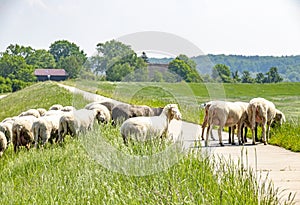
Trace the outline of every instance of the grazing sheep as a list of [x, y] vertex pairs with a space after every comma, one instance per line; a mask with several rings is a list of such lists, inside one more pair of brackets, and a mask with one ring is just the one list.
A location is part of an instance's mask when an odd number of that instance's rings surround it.
[[64, 112], [71, 112], [76, 110], [76, 108], [72, 106], [66, 106], [60, 109], [60, 110]]
[[89, 109], [87, 110], [92, 110], [97, 109], [99, 112], [99, 121], [102, 123], [107, 123], [111, 121], [111, 115], [109, 109], [105, 106], [101, 104], [94, 104], [93, 106], [89, 106]]
[[60, 110], [64, 107], [63, 106], [59, 104], [55, 104], [53, 105], [48, 109], [51, 110]]
[[42, 108], [37, 108], [38, 113], [39, 111], [40, 116], [44, 116], [47, 111], [46, 109]]
[[144, 117], [135, 117], [127, 119], [122, 125], [120, 129], [123, 140], [126, 145], [128, 143], [128, 139], [134, 137], [135, 140], [140, 141], [144, 141], [151, 137], [150, 134], [159, 134], [159, 136], [163, 136], [164, 134], [168, 137], [168, 130], [169, 124], [172, 119], [180, 120], [181, 118], [181, 114], [176, 104], [169, 104], [164, 107], [164, 108], [162, 112], [159, 116]]
[[26, 111], [21, 113], [19, 116], [19, 117], [26, 116], [33, 116], [37, 118], [41, 117], [40, 116], [40, 114], [38, 110], [36, 109], [30, 109]]
[[102, 115], [100, 110], [95, 109], [93, 110], [81, 109], [73, 112], [69, 112], [63, 115], [60, 119], [58, 133], [59, 137], [58, 141], [61, 142], [63, 141], [66, 134], [70, 134], [71, 136], [75, 136], [79, 134], [79, 132], [87, 132], [85, 131], [90, 130], [93, 128], [94, 120], [97, 119], [99, 124], [103, 117], [105, 116], [100, 116]]
[[251, 127], [253, 144], [255, 144], [256, 143], [255, 138], [255, 129], [256, 123], [261, 124], [262, 126], [262, 140], [266, 146], [269, 138], [270, 126], [276, 116], [276, 110], [275, 105], [271, 102], [263, 98], [254, 98], [249, 102], [248, 111], [248, 119]]
[[[203, 122], [201, 127], [202, 127], [201, 139], [204, 140], [204, 132], [206, 127], [208, 123], [208, 111], [211, 105], [215, 103], [219, 102], [221, 101], [211, 101], [203, 104], [201, 104], [201, 107], [204, 107], [204, 111], [205, 111]], [[214, 138], [212, 132], [210, 134], [212, 139], [214, 140]]]
[[271, 125], [272, 127], [276, 127], [274, 126], [278, 125], [280, 126], [287, 121], [286, 120], [284, 113], [283, 114], [280, 110], [276, 109], [276, 112], [274, 120], [272, 124]]
[[34, 137], [32, 130], [32, 127], [33, 123], [37, 118], [33, 116], [24, 116], [16, 118], [13, 124], [12, 131], [12, 139], [14, 147], [14, 151], [16, 152], [18, 150], [19, 146], [25, 146], [29, 151], [32, 141], [33, 143]]
[[160, 108], [154, 109], [144, 105], [142, 106], [136, 105], [122, 104], [118, 104], [120, 105], [116, 105], [112, 110], [112, 119], [114, 123], [114, 124], [118, 123], [120, 124], [126, 120], [133, 117], [144, 116], [154, 116], [155, 112], [156, 114], [160, 112]]
[[110, 112], [112, 111], [113, 107], [117, 105], [118, 104], [111, 102], [113, 101], [95, 101], [97, 102], [92, 102], [86, 105], [84, 108], [87, 109], [91, 110], [95, 108], [92, 108], [96, 105], [100, 104], [106, 106]]
[[39, 118], [33, 123], [33, 131], [34, 135], [35, 147], [37, 147], [39, 140], [40, 138], [41, 140], [41, 146], [44, 146], [49, 140], [52, 144], [54, 138], [57, 142], [58, 138], [58, 133], [60, 118], [62, 117], [63, 113], [57, 112], [57, 114], [55, 115], [50, 115]]
[[[245, 112], [246, 112], [248, 103], [238, 102], [228, 102], [218, 101], [218, 102], [211, 104], [211, 105], [208, 111], [208, 116], [207, 120], [208, 122], [208, 126], [205, 144], [205, 146], [208, 146], [208, 141], [209, 133], [211, 133], [212, 127], [215, 125], [219, 126], [218, 133], [219, 138], [219, 142], [221, 146], [225, 146], [224, 145], [222, 141], [222, 133], [221, 133], [224, 126], [231, 127], [235, 125], [238, 125], [238, 138], [239, 144], [242, 144], [240, 137], [241, 122], [242, 116]], [[232, 141], [232, 144], [234, 144], [234, 141]]]
[[8, 119], [6, 119], [0, 123], [0, 131], [4, 133], [6, 137], [7, 141], [7, 145], [9, 145], [11, 143], [12, 137], [12, 130], [13, 124], [15, 120], [12, 118]]
[[6, 149], [8, 144], [6, 138], [5, 134], [2, 132], [0, 132], [0, 157], [2, 157], [3, 153]]

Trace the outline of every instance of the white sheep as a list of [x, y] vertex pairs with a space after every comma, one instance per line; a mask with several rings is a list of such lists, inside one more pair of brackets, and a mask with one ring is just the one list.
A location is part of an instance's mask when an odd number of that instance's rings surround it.
[[50, 115], [39, 118], [33, 123], [33, 131], [34, 135], [35, 147], [37, 147], [39, 140], [40, 138], [41, 140], [41, 146], [44, 146], [49, 140], [52, 144], [53, 139], [56, 139], [57, 142], [58, 138], [58, 133], [60, 118], [62, 117], [63, 113], [57, 112], [57, 114], [55, 115]]
[[13, 124], [12, 131], [12, 141], [14, 146], [14, 150], [15, 152], [18, 150], [19, 146], [25, 146], [29, 151], [32, 141], [33, 143], [34, 137], [32, 127], [33, 127], [33, 123], [37, 118], [33, 116], [23, 116], [16, 118]]
[[0, 157], [2, 157], [3, 153], [7, 148], [7, 141], [6, 137], [4, 133], [0, 131]]
[[61, 108], [61, 111], [66, 112], [71, 112], [76, 110], [76, 108], [72, 106], [63, 106], [65, 107]]
[[60, 110], [64, 107], [63, 106], [59, 104], [55, 104], [53, 105], [48, 109], [51, 110]]
[[[211, 133], [212, 127], [215, 125], [219, 126], [218, 132], [219, 140], [219, 145], [224, 146], [223, 142], [222, 141], [222, 131], [224, 126], [231, 127], [237, 125], [238, 125], [238, 132], [239, 133], [242, 116], [246, 111], [247, 109], [247, 103], [239, 102], [231, 102], [219, 101], [216, 103], [212, 103], [208, 111], [208, 120], [207, 118], [208, 123], [207, 136], [206, 134], [205, 146], [208, 146], [208, 141], [209, 133]], [[238, 137], [239, 144], [242, 144], [241, 139], [239, 134], [238, 133]], [[232, 144], [234, 144], [234, 141], [232, 141]]]
[[33, 116], [37, 118], [40, 117], [40, 112], [36, 109], [30, 109], [26, 111], [21, 113], [19, 116], [19, 117], [26, 116]]
[[101, 111], [97, 110], [98, 109], [90, 110], [85, 109], [81, 109], [73, 112], [68, 112], [61, 117], [60, 119], [58, 133], [59, 137], [58, 141], [61, 142], [64, 140], [65, 135], [69, 133], [71, 136], [75, 136], [79, 134], [79, 132], [87, 132], [85, 131], [90, 130], [93, 128], [94, 120], [97, 119], [99, 124], [101, 120], [101, 119], [105, 117], [101, 116]]
[[15, 120], [16, 119], [10, 118], [8, 120], [8, 118], [4, 120], [0, 123], [0, 131], [4, 133], [6, 137], [7, 141], [8, 146], [11, 142], [12, 138], [12, 130], [13, 124]]
[[135, 117], [127, 119], [122, 125], [120, 129], [121, 133], [122, 136], [125, 144], [127, 144], [129, 138], [132, 138], [138, 141], [144, 141], [150, 138], [154, 134], [159, 134], [157, 135], [162, 136], [165, 134], [168, 138], [168, 130], [169, 124], [172, 119], [180, 120], [181, 118], [181, 114], [176, 104], [169, 104], [164, 107], [164, 108], [162, 112], [159, 116], [144, 117]]
[[37, 108], [38, 113], [39, 111], [40, 116], [44, 116], [47, 111], [46, 109], [42, 108]]
[[109, 109], [105, 106], [101, 104], [94, 104], [91, 106], [89, 106], [88, 110], [96, 110], [94, 109], [98, 110], [99, 114], [99, 118], [100, 122], [105, 123], [107, 123], [111, 121], [111, 115]]
[[261, 124], [262, 126], [262, 141], [263, 141], [265, 145], [267, 145], [269, 137], [270, 127], [276, 116], [276, 110], [275, 105], [271, 102], [263, 98], [254, 98], [249, 102], [248, 111], [248, 120], [250, 124], [251, 127], [253, 144], [255, 144], [255, 129], [256, 123]]

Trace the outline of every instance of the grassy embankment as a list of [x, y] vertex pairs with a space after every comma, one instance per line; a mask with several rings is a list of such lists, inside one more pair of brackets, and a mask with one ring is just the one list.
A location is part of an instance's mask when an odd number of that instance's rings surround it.
[[[144, 176], [131, 176], [114, 172], [105, 168], [91, 157], [91, 150], [86, 147], [84, 142], [91, 137], [97, 139], [103, 139], [112, 146], [125, 153], [145, 156], [149, 156], [164, 150], [166, 146], [156, 141], [143, 145], [131, 145], [127, 147], [123, 145], [122, 140], [119, 134], [119, 127], [107, 126], [97, 127], [96, 132], [80, 136], [75, 139], [67, 138], [63, 145], [48, 145], [43, 149], [32, 149], [28, 151], [21, 149], [19, 153], [14, 153], [11, 145], [0, 160], [0, 179], [1, 183], [0, 198], [0, 204], [241, 204], [278, 204], [277, 192], [270, 184], [263, 181], [257, 182], [258, 173], [243, 168], [224, 161], [219, 165], [219, 161], [198, 152], [179, 157], [178, 162], [164, 171]], [[15, 115], [29, 108], [43, 107], [47, 108], [53, 104], [59, 103], [65, 105], [75, 104], [77, 108], [83, 107], [87, 102], [80, 96], [75, 96], [53, 84], [46, 83], [34, 85], [0, 100], [1, 110], [1, 118]], [[119, 165], [111, 163], [115, 166]]]
[[[213, 84], [206, 84], [166, 83], [129, 83], [123, 82], [119, 83], [82, 81], [72, 82], [67, 83], [85, 90], [133, 104], [145, 104], [151, 106], [163, 106], [168, 103], [177, 103], [180, 105], [184, 120], [196, 123], [201, 123], [203, 119], [203, 109], [198, 108], [201, 103], [214, 99], [218, 99], [218, 93], [220, 93], [220, 99], [224, 98], [219, 90], [224, 88], [225, 99], [229, 101], [243, 101], [247, 102], [256, 97], [263, 97], [273, 102], [279, 110], [285, 113], [287, 121], [280, 129], [273, 129], [270, 144], [277, 145], [296, 152], [300, 151], [300, 124], [299, 120], [300, 112], [300, 83], [259, 84], [225, 84], [221, 85]], [[251, 136], [251, 132], [249, 132], [248, 136]], [[208, 90], [211, 90], [209, 94]]]

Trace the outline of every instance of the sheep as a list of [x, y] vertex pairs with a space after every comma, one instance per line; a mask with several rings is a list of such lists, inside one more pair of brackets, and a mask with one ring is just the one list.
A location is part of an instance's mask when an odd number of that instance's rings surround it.
[[11, 142], [12, 138], [12, 130], [13, 124], [15, 120], [12, 118], [7, 119], [3, 120], [0, 124], [0, 131], [4, 133], [6, 137], [8, 146]]
[[[245, 112], [246, 112], [248, 103], [238, 102], [230, 102], [218, 101], [218, 102], [211, 104], [211, 105], [208, 111], [208, 117], [207, 119], [208, 123], [207, 136], [206, 134], [205, 146], [208, 146], [208, 141], [209, 133], [211, 133], [212, 128], [215, 124], [219, 126], [218, 133], [219, 139], [219, 143], [221, 146], [225, 146], [224, 145], [222, 141], [222, 133], [221, 133], [224, 126], [226, 126], [230, 127], [236, 125], [238, 125], [238, 138], [239, 144], [242, 144], [240, 137], [241, 122], [242, 116]], [[232, 144], [234, 144], [234, 141], [232, 141]]]
[[21, 113], [19, 116], [19, 117], [26, 116], [33, 116], [37, 118], [41, 116], [38, 110], [36, 109], [30, 109], [26, 111]]
[[89, 106], [89, 109], [87, 110], [92, 110], [97, 109], [100, 113], [100, 119], [99, 117], [100, 122], [105, 123], [107, 123], [111, 121], [111, 115], [109, 109], [105, 106], [101, 104], [93, 104], [93, 106]]
[[276, 112], [273, 123], [272, 122], [271, 127], [275, 127], [277, 125], [281, 126], [285, 121], [286, 123], [286, 119], [284, 113], [283, 114], [280, 110], [276, 109], [275, 110]]
[[[220, 101], [212, 101], [205, 103], [201, 104], [201, 107], [204, 107], [204, 111], [205, 111], [203, 122], [201, 127], [202, 127], [201, 139], [204, 140], [204, 135], [205, 127], [207, 126], [208, 120], [208, 111], [212, 103], [213, 104], [218, 102]], [[212, 139], [214, 140], [214, 138], [212, 132], [210, 134]]]
[[60, 111], [67, 112], [71, 112], [76, 110], [76, 108], [72, 106], [65, 106], [59, 110], [62, 110]]
[[112, 119], [114, 124], [120, 123], [120, 124], [129, 118], [141, 116], [155, 116], [155, 114], [161, 113], [162, 109], [158, 108], [151, 108], [148, 106], [143, 105], [141, 106], [137, 105], [123, 104], [118, 104], [120, 105], [116, 105], [112, 110]]
[[3, 154], [6, 149], [8, 144], [7, 141], [6, 137], [4, 133], [0, 131], [0, 156], [1, 158]]
[[37, 118], [33, 116], [22, 116], [17, 118], [16, 118], [13, 124], [12, 131], [12, 141], [14, 146], [14, 150], [15, 152], [18, 150], [19, 146], [25, 146], [29, 151], [32, 141], [33, 143], [34, 138], [32, 129], [33, 123]]
[[164, 108], [162, 112], [159, 116], [153, 116], [147, 117], [143, 116], [130, 118], [125, 121], [121, 126], [120, 131], [123, 138], [124, 143], [127, 144], [129, 138], [135, 137], [135, 140], [140, 141], [144, 141], [148, 139], [150, 137], [149, 134], [159, 134], [159, 136], [163, 136], [164, 134], [168, 137], [168, 130], [169, 124], [172, 119], [181, 120], [181, 114], [178, 108], [177, 104], [169, 104], [164, 107]]
[[47, 111], [46, 109], [42, 108], [37, 108], [38, 113], [39, 111], [40, 116], [44, 116]]
[[55, 104], [53, 105], [48, 109], [51, 110], [60, 110], [64, 107], [63, 106], [59, 104]]
[[92, 110], [94, 106], [100, 104], [106, 106], [110, 112], [112, 111], [113, 107], [117, 105], [117, 104], [111, 101], [95, 101], [97, 102], [92, 102], [88, 104], [83, 108], [87, 109]]
[[263, 98], [254, 98], [249, 102], [248, 111], [248, 120], [250, 123], [252, 134], [253, 145], [254, 144], [256, 144], [255, 137], [255, 127], [256, 123], [258, 123], [262, 125], [262, 140], [265, 146], [266, 145], [267, 145], [269, 137], [270, 127], [276, 116], [276, 110], [275, 105], [271, 102]]
[[60, 118], [62, 117], [63, 113], [59, 112], [58, 111], [56, 115], [50, 115], [39, 118], [33, 123], [33, 131], [34, 135], [35, 147], [37, 147], [39, 139], [42, 141], [41, 146], [44, 146], [49, 140], [52, 144], [53, 141], [51, 140], [55, 139], [58, 140], [58, 133]]
[[78, 135], [80, 131], [81, 132], [87, 132], [85, 131], [90, 130], [93, 128], [94, 120], [97, 119], [99, 124], [104, 117], [105, 119], [105, 117], [101, 115], [103, 114], [100, 110], [96, 109], [92, 110], [82, 109], [73, 112], [69, 112], [63, 115], [60, 119], [58, 133], [59, 139], [58, 137], [58, 142], [62, 142], [64, 139], [65, 135], [69, 133], [72, 137]]

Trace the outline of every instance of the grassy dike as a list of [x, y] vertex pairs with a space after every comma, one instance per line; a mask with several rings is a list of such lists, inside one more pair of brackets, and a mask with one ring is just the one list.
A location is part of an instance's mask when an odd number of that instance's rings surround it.
[[[165, 150], [168, 145], [155, 140], [142, 145], [138, 144], [131, 144], [127, 147], [123, 145], [119, 132], [119, 127], [108, 126], [96, 126], [95, 131], [74, 139], [67, 137], [65, 143], [61, 145], [48, 145], [43, 149], [32, 149], [28, 151], [21, 149], [19, 153], [14, 153], [11, 145], [0, 160], [0, 204], [278, 204], [277, 192], [272, 185], [262, 180], [258, 182], [259, 177], [251, 170], [247, 170], [230, 162], [209, 157], [199, 152], [178, 156], [178, 162], [161, 172], [151, 174], [144, 176], [136, 176], [119, 173], [103, 167], [91, 153], [91, 149], [83, 142], [90, 142], [95, 145], [91, 139], [103, 140], [115, 149], [137, 157], [150, 156]], [[87, 102], [79, 96], [75, 96], [54, 84], [50, 83], [38, 83], [23, 90], [12, 94], [0, 100], [1, 110], [1, 119], [10, 116], [16, 115], [25, 109], [41, 107], [47, 108], [56, 103], [67, 105], [73, 104], [78, 108], [83, 107]], [[119, 166], [116, 162], [113, 166]]]

